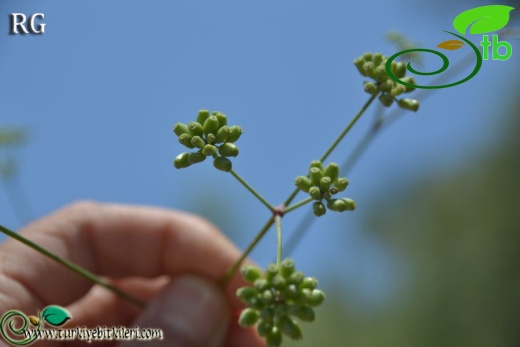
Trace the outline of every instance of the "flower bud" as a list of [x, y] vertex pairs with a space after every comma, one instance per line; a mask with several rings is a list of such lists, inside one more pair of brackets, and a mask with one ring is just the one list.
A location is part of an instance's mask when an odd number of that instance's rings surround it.
[[372, 61], [373, 57], [373, 54], [371, 52], [367, 52], [362, 55], [363, 58], [366, 62], [371, 61]]
[[286, 281], [283, 276], [282, 276], [279, 274], [275, 276], [274, 277], [271, 282], [273, 287], [278, 290], [282, 290], [286, 288]]
[[204, 134], [208, 135], [209, 134], [216, 134], [219, 128], [219, 124], [218, 120], [215, 116], [211, 116], [204, 122], [203, 129]]
[[[284, 293], [287, 299], [296, 299], [299, 295], [299, 291], [297, 286], [295, 285], [297, 284], [289, 284], [285, 290]], [[289, 278], [288, 277], [287, 282], [288, 284], [291, 279], [292, 278]]]
[[325, 214], [326, 213], [326, 209], [324, 205], [320, 202], [317, 202], [313, 203], [313, 211], [315, 215], [319, 217]]
[[225, 114], [219, 112], [215, 112], [214, 115], [215, 115], [217, 119], [219, 124], [219, 128], [220, 128], [227, 125], [227, 118]]
[[413, 111], [417, 111], [419, 107], [419, 103], [417, 100], [413, 99], [401, 99], [397, 101], [400, 108]]
[[246, 265], [241, 268], [241, 273], [243, 277], [246, 281], [250, 283], [254, 283], [255, 280], [261, 277], [261, 272], [259, 268], [255, 266], [251, 265]]
[[206, 158], [206, 156], [200, 152], [196, 152], [192, 153], [189, 153], [188, 156], [188, 162], [191, 164], [199, 163], [205, 160]]
[[375, 66], [379, 66], [383, 62], [384, 56], [380, 53], [374, 53], [372, 57], [372, 60]]
[[319, 168], [315, 167], [311, 167], [309, 170], [309, 174], [311, 181], [313, 185], [318, 186], [322, 177], [322, 172]]
[[322, 200], [322, 193], [319, 187], [314, 186], [309, 189], [309, 194], [314, 200], [318, 200], [318, 201]]
[[247, 304], [249, 302], [253, 299], [254, 299], [258, 298], [260, 294], [259, 293], [257, 289], [253, 287], [242, 287], [237, 290], [236, 295], [241, 301]]
[[364, 63], [363, 67], [366, 73], [366, 76], [375, 79], [376, 75], [375, 67], [373, 63], [374, 62], [369, 61]]
[[188, 125], [189, 132], [191, 136], [198, 136], [202, 137], [203, 133], [202, 126], [200, 123], [196, 122], [190, 122]]
[[378, 82], [382, 83], [386, 81], [389, 77], [385, 69], [385, 67], [384, 65], [380, 65], [376, 67], [375, 72], [375, 78]]
[[309, 169], [310, 168], [311, 168], [315, 167], [319, 169], [319, 170], [323, 170], [323, 166], [321, 161], [317, 160], [313, 160], [315, 161], [311, 161]]
[[270, 285], [266, 278], [260, 278], [254, 281], [254, 286], [259, 292], [263, 292], [264, 290], [269, 289]]
[[282, 335], [280, 331], [277, 327], [273, 327], [271, 332], [266, 336], [266, 342], [268, 347], [277, 347], [281, 346], [282, 340]]
[[269, 305], [270, 305], [275, 301], [274, 296], [271, 290], [266, 290], [262, 292], [261, 299], [264, 304]]
[[390, 95], [395, 97], [405, 92], [406, 91], [406, 87], [400, 84], [397, 84], [396, 82], [396, 86], [390, 91]]
[[205, 148], [203, 147], [207, 144], [206, 143], [201, 137], [197, 136], [193, 136], [191, 142], [191, 144], [195, 147], [196, 147], [200, 149]]
[[387, 79], [387, 80], [381, 83], [380, 87], [379, 87], [382, 92], [388, 93], [395, 87], [395, 83], [393, 80], [389, 79]]
[[345, 210], [347, 211], [351, 211], [355, 210], [356, 206], [355, 201], [351, 199], [347, 198], [343, 198], [345, 199], [341, 199], [345, 202], [346, 206]]
[[206, 136], [206, 141], [209, 145], [210, 144], [214, 145], [216, 142], [216, 135], [211, 133]]
[[231, 126], [230, 128], [229, 126], [230, 133], [226, 141], [229, 142], [233, 143], [237, 141], [239, 139], [243, 132], [242, 128], [239, 126]]
[[264, 337], [271, 333], [273, 328], [273, 323], [270, 321], [261, 320], [257, 326], [257, 330], [259, 335], [263, 337]]
[[228, 138], [230, 134], [230, 132], [229, 127], [225, 126], [223, 126], [217, 131], [216, 138], [216, 142], [218, 143], [225, 142]]
[[311, 182], [310, 178], [309, 178], [305, 176], [298, 176], [295, 180], [295, 185], [301, 190], [307, 193], [312, 186], [312, 182]]
[[174, 133], [178, 136], [180, 136], [183, 134], [189, 134], [189, 131], [188, 126], [182, 123], [176, 123], [173, 129]]
[[227, 172], [231, 171], [232, 167], [232, 163], [231, 162], [228, 158], [221, 156], [216, 158], [215, 158], [213, 163], [215, 168], [219, 169], [219, 170]]
[[364, 76], [366, 76], [366, 73], [364, 69], [364, 65], [365, 61], [360, 57], [355, 59], [354, 60], [353, 62], [356, 67], [361, 75]]
[[265, 278], [271, 283], [275, 276], [278, 274], [279, 270], [277, 265], [272, 263], [268, 265], [265, 272]]
[[[412, 84], [415, 85], [416, 83], [416, 82], [413, 76], [408, 76], [406, 77], [400, 79], [400, 80], [406, 83]], [[405, 92], [408, 93], [414, 90], [415, 90], [415, 88], [407, 86], [404, 87], [406, 88]]]
[[198, 114], [196, 119], [199, 124], [203, 125], [205, 122], [210, 116], [210, 114], [208, 110], [203, 109], [201, 110], [200, 110]]
[[322, 177], [320, 181], [319, 188], [321, 191], [322, 192], [328, 192], [330, 187], [332, 183], [331, 178], [329, 177]]
[[378, 92], [378, 87], [372, 82], [365, 82], [364, 85], [364, 91], [369, 94], [372, 95], [376, 95]]
[[298, 340], [302, 338], [302, 334], [301, 329], [297, 323], [287, 315], [285, 315], [280, 318], [279, 322], [279, 326], [281, 331], [292, 339], [294, 340]]
[[399, 79], [404, 77], [406, 73], [406, 63], [402, 62], [392, 62], [391, 66], [391, 70], [395, 77]]
[[188, 161], [188, 154], [190, 153], [181, 153], [183, 154], [179, 154], [174, 160], [173, 164], [175, 168], [179, 169], [188, 167], [191, 165]]
[[330, 177], [330, 178], [332, 182], [336, 180], [338, 178], [339, 172], [339, 167], [337, 163], [333, 162], [332, 162], [328, 164], [323, 171], [323, 176], [325, 176]]
[[383, 106], [387, 107], [391, 106], [394, 100], [394, 98], [390, 95], [386, 94], [382, 94], [379, 98], [380, 101]]
[[207, 144], [207, 146], [206, 144], [202, 150], [202, 153], [207, 156], [212, 156], [217, 153], [217, 147], [213, 146], [215, 145]]
[[297, 271], [293, 273], [292, 273], [287, 280], [288, 285], [289, 284], [293, 284], [298, 285], [302, 282], [304, 278], [304, 274], [302, 273], [303, 272]]
[[339, 177], [341, 178], [337, 178], [334, 182], [334, 187], [337, 188], [338, 192], [340, 192], [344, 191], [347, 187], [349, 183], [348, 179], [347, 178]]
[[190, 148], [191, 149], [195, 147], [191, 144], [191, 139], [193, 138], [189, 135], [187, 134], [183, 134], [178, 137], [179, 142], [186, 147]]
[[295, 270], [295, 266], [294, 261], [290, 258], [285, 258], [281, 263], [280, 267], [280, 271], [281, 275], [285, 278], [289, 277]]
[[238, 147], [232, 143], [227, 142], [219, 146], [218, 151], [220, 155], [227, 157], [236, 157], [239, 153]]
[[238, 322], [240, 326], [245, 327], [249, 327], [254, 325], [258, 321], [259, 317], [257, 310], [251, 308], [247, 308], [242, 311], [242, 312], [239, 318]]

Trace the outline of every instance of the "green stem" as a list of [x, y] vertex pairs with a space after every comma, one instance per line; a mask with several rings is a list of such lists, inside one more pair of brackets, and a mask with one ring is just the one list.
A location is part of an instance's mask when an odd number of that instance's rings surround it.
[[274, 212], [275, 208], [268, 202], [254, 189], [239, 175], [233, 170], [231, 170], [230, 173], [248, 190], [261, 202], [272, 212]]
[[314, 200], [313, 198], [309, 197], [308, 198], [303, 200], [288, 207], [283, 210], [284, 215], [285, 214], [294, 210]]
[[278, 266], [280, 266], [282, 259], [282, 235], [281, 216], [276, 214], [275, 219], [277, 235], [277, 257], [276, 262]]
[[254, 248], [256, 245], [263, 237], [269, 229], [274, 223], [274, 217], [271, 217], [264, 226], [255, 237], [254, 239], [243, 252], [238, 260], [235, 261], [228, 269], [224, 275], [219, 282], [221, 286], [226, 286], [234, 275], [244, 260]]
[[56, 255], [51, 252], [17, 233], [12, 231], [1, 225], [0, 226], [0, 231], [8, 236], [13, 238], [35, 250], [40, 253], [79, 275], [111, 291], [120, 297], [132, 303], [141, 308], [145, 306], [144, 302], [121, 290], [113, 286], [91, 272], [71, 262]]

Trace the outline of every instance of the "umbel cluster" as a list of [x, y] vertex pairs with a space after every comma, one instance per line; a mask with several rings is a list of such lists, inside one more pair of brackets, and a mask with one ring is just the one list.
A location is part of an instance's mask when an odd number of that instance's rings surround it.
[[207, 110], [200, 110], [195, 121], [188, 124], [179, 123], [175, 124], [173, 131], [178, 137], [179, 142], [186, 147], [196, 151], [183, 153], [179, 154], [175, 159], [173, 164], [177, 169], [184, 168], [203, 161], [208, 157], [212, 157], [214, 166], [220, 170], [228, 172], [232, 170], [232, 164], [229, 157], [236, 157], [239, 152], [238, 147], [234, 144], [240, 137], [242, 133], [242, 128], [238, 126], [227, 126], [227, 118], [225, 114], [218, 112], [211, 113]]

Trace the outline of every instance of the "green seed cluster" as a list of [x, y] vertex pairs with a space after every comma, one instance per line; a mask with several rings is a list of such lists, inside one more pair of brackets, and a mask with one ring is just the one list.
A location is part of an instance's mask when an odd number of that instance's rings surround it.
[[301, 272], [295, 270], [294, 260], [287, 258], [278, 265], [272, 263], [267, 267], [264, 277], [257, 267], [248, 265], [243, 267], [241, 272], [246, 281], [254, 285], [243, 287], [237, 290], [237, 297], [246, 304], [247, 308], [243, 310], [239, 318], [239, 324], [243, 327], [250, 327], [256, 324], [259, 335], [265, 338], [268, 347], [276, 347], [282, 344], [282, 333], [295, 341], [302, 338], [301, 328], [295, 319], [310, 322], [315, 320], [315, 313], [313, 308], [321, 304], [325, 298], [324, 293], [317, 288], [317, 278], [307, 277]]
[[[337, 163], [331, 162], [324, 169], [321, 161], [312, 161], [310, 165], [308, 176], [298, 176], [295, 180], [295, 185], [301, 190], [309, 194], [316, 202], [313, 203], [313, 212], [317, 217], [324, 215], [327, 209], [338, 212], [351, 211], [355, 209], [355, 202], [348, 198], [337, 199], [331, 197], [334, 195], [345, 190], [349, 183], [348, 178], [339, 177], [339, 168]], [[322, 200], [326, 201], [326, 207]]]
[[189, 167], [193, 164], [201, 162], [210, 156], [214, 158], [214, 165], [217, 169], [228, 172], [232, 169], [232, 165], [231, 160], [227, 157], [236, 157], [239, 152], [238, 147], [234, 144], [240, 137], [242, 133], [242, 128], [238, 126], [227, 126], [227, 118], [225, 114], [218, 112], [211, 113], [207, 110], [200, 110], [197, 116], [196, 122], [191, 122], [188, 124], [179, 123], [175, 124], [173, 130], [181, 144], [190, 149], [199, 149], [195, 152], [180, 153], [175, 159], [173, 163], [176, 169]]
[[[362, 76], [369, 77], [375, 81], [364, 81], [364, 91], [372, 95], [380, 94], [379, 101], [386, 107], [391, 106], [395, 100], [399, 107], [408, 110], [417, 111], [419, 107], [419, 102], [414, 99], [397, 99], [396, 97], [404, 93], [408, 93], [414, 90], [415, 88], [405, 86], [396, 82], [389, 77], [386, 71], [385, 67], [388, 57], [384, 56], [380, 53], [367, 53], [355, 59], [354, 64]], [[397, 62], [393, 61], [391, 64], [391, 70], [393, 75], [402, 81], [411, 84], [416, 84], [415, 79], [411, 76], [405, 76], [407, 69], [405, 62]]]

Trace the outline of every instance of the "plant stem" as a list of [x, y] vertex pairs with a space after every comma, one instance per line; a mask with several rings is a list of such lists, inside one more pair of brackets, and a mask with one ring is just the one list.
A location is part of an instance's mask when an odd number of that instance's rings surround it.
[[285, 214], [294, 210], [314, 200], [313, 198], [309, 197], [305, 199], [288, 207], [283, 210], [284, 215]]
[[263, 237], [269, 229], [274, 223], [274, 217], [272, 216], [267, 222], [264, 226], [255, 237], [254, 239], [243, 252], [238, 260], [235, 261], [228, 269], [224, 275], [219, 282], [221, 286], [227, 285], [241, 264], [253, 249], [256, 245]]
[[141, 308], [145, 306], [145, 303], [139, 299], [113, 286], [91, 272], [71, 262], [56, 255], [44, 248], [13, 231], [1, 225], [0, 226], [0, 231], [8, 236], [13, 238], [51, 259], [68, 269], [85, 278], [111, 291], [120, 297], [132, 303]]
[[230, 172], [245, 188], [249, 191], [261, 202], [272, 212], [276, 211], [275, 210], [274, 206], [273, 206], [268, 202], [254, 189], [239, 175], [232, 169]]
[[275, 219], [277, 235], [277, 254], [276, 263], [279, 267], [282, 260], [282, 235], [281, 216], [276, 214]]

